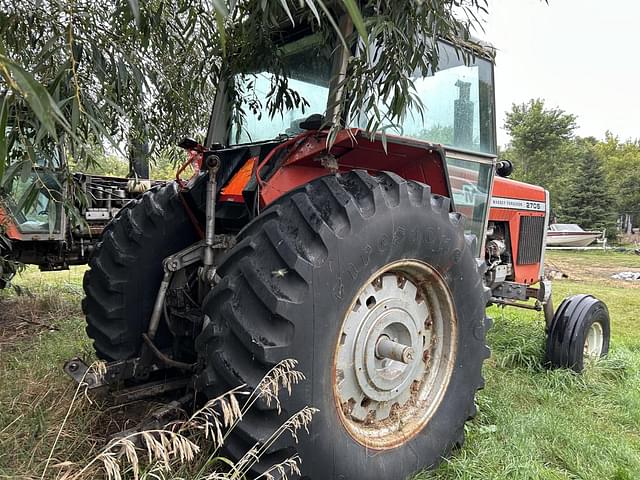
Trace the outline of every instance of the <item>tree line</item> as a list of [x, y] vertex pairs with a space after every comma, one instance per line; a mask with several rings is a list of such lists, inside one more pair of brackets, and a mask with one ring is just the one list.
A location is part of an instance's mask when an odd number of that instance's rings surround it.
[[513, 105], [506, 115], [504, 127], [512, 138], [510, 144], [499, 152], [500, 158], [510, 160], [514, 165], [513, 179], [543, 186], [550, 191], [552, 221], [559, 223], [577, 223], [585, 229], [607, 230], [607, 237], [615, 237], [621, 231], [630, 234], [631, 228], [640, 225], [640, 140], [623, 140], [608, 131], [603, 140], [576, 135], [576, 116], [557, 107], [547, 107], [543, 99], [533, 99], [526, 103]]

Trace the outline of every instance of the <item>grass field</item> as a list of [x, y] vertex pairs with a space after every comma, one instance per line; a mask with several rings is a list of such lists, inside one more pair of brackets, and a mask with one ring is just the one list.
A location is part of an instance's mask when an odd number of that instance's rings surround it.
[[610, 274], [623, 270], [640, 271], [640, 256], [598, 252], [555, 252], [547, 252], [547, 263], [569, 274], [569, 278], [553, 281], [556, 305], [566, 296], [578, 293], [592, 293], [608, 305], [612, 322], [612, 338], [609, 358], [598, 363], [580, 376], [564, 370], [548, 371], [540, 365], [544, 350], [543, 318], [537, 313], [491, 308], [490, 313], [494, 320], [494, 326], [489, 335], [492, 356], [485, 365], [486, 388], [477, 397], [479, 414], [467, 429], [467, 440], [463, 449], [433, 473], [418, 475], [418, 479], [483, 479], [487, 478], [536, 479], [640, 479], [640, 286], [611, 279]]
[[[491, 308], [494, 326], [488, 338], [493, 354], [485, 365], [486, 388], [478, 395], [479, 416], [467, 425], [467, 444], [436, 471], [419, 474], [415, 480], [438, 479], [640, 479], [640, 290], [640, 286], [610, 279], [610, 274], [623, 270], [640, 270], [640, 256], [624, 254], [550, 252], [547, 257], [548, 264], [567, 273], [570, 278], [554, 281], [556, 305], [565, 296], [576, 293], [593, 293], [608, 304], [612, 320], [612, 346], [609, 358], [598, 363], [579, 376], [566, 371], [549, 371], [542, 367], [544, 341], [543, 320], [538, 313]], [[28, 290], [19, 296], [11, 292], [0, 293], [0, 478], [40, 478], [54, 443], [55, 448], [44, 478], [55, 478], [62, 470], [63, 461], [82, 462], [93, 456], [108, 434], [130, 426], [125, 409], [87, 403], [82, 397], [68, 410], [76, 389], [60, 370], [64, 361], [79, 353], [90, 359], [92, 355], [90, 345], [84, 334], [84, 322], [80, 310], [82, 267], [67, 272], [42, 274], [31, 268], [15, 282]], [[60, 428], [68, 413], [68, 418], [60, 434]]]

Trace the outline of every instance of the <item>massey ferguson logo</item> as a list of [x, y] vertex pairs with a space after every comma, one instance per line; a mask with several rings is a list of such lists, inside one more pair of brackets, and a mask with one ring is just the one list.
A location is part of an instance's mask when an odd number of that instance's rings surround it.
[[498, 197], [493, 197], [491, 203], [491, 208], [514, 209], [521, 210], [538, 211], [542, 212], [546, 211], [546, 206], [544, 202], [539, 202], [535, 201], [518, 199]]

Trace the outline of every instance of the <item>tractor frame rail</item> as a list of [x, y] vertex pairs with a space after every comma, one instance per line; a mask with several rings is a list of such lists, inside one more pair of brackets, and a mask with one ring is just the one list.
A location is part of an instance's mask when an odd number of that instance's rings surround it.
[[192, 382], [192, 377], [182, 375], [174, 377], [168, 376], [158, 380], [148, 380], [151, 373], [160, 372], [165, 370], [169, 373], [169, 367], [164, 367], [153, 364], [145, 364], [139, 357], [124, 361], [117, 361], [106, 363], [102, 369], [95, 369], [88, 365], [81, 359], [77, 357], [65, 362], [64, 370], [77, 384], [98, 395], [109, 393], [116, 404], [121, 404], [142, 399], [154, 397], [188, 387]]

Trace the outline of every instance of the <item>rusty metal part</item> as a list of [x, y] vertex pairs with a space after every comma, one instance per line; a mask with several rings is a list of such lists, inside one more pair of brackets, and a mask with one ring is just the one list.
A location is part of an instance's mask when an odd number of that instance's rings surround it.
[[[154, 305], [147, 332], [148, 338], [153, 340], [157, 332], [161, 318], [163, 314], [166, 295], [172, 280], [173, 273], [180, 269], [198, 262], [202, 259], [204, 246], [203, 242], [198, 242], [177, 253], [166, 258], [163, 263], [164, 271], [164, 276], [159, 288]], [[146, 358], [146, 353], [143, 348], [141, 356]]]
[[[514, 307], [543, 312], [545, 317], [546, 329], [549, 330], [554, 314], [552, 295], [552, 286], [551, 282], [541, 278], [538, 289], [525, 284], [520, 284], [512, 282], [504, 282], [504, 285], [499, 286], [493, 290], [494, 295], [490, 301], [491, 304]], [[535, 299], [535, 303], [525, 303], [527, 300]]]
[[136, 427], [121, 431], [114, 434], [109, 437], [109, 442], [127, 437], [139, 448], [146, 449], [147, 445], [145, 444], [142, 436], [133, 434], [140, 432], [152, 430], [164, 430], [170, 428], [172, 423], [181, 418], [185, 418], [185, 407], [192, 402], [194, 397], [193, 393], [189, 392], [176, 400], [161, 405], [149, 413]]
[[111, 397], [116, 404], [122, 404], [147, 398], [152, 398], [162, 394], [188, 387], [192, 381], [192, 377], [182, 377], [172, 379], [149, 382], [127, 388], [115, 390], [111, 392]]
[[[194, 244], [171, 256], [166, 258], [163, 263], [165, 273], [157, 294], [146, 335], [140, 354], [141, 362], [145, 364], [151, 363], [151, 353], [166, 363], [178, 368], [186, 368], [186, 364], [182, 364], [171, 359], [152, 347], [155, 336], [159, 327], [160, 321], [165, 311], [165, 300], [175, 272], [200, 262], [204, 263], [207, 252], [214, 252], [218, 250], [227, 250], [235, 244], [235, 237], [228, 235], [213, 235], [212, 237]], [[200, 270], [200, 278], [204, 280], [207, 285], [213, 285], [216, 280], [216, 270], [213, 264], [209, 268], [204, 264]], [[207, 245], [208, 240], [211, 244]]]
[[154, 305], [149, 325], [147, 334], [151, 339], [155, 338], [163, 311], [163, 307], [167, 291], [168, 290], [173, 272], [169, 271], [165, 271], [163, 279], [160, 285], [159, 290]]
[[395, 448], [408, 442], [424, 428], [437, 410], [448, 387], [455, 365], [457, 342], [457, 320], [450, 292], [443, 278], [429, 264], [416, 260], [402, 260], [387, 265], [374, 274], [358, 292], [346, 314], [339, 332], [333, 362], [333, 392], [337, 411], [343, 425], [353, 439], [367, 448], [379, 450]]
[[528, 293], [528, 288], [527, 284], [505, 281], [493, 287], [492, 292], [493, 296], [503, 299], [522, 300], [526, 300], [529, 298]]
[[110, 362], [106, 364], [105, 371], [100, 374], [94, 371], [89, 371], [89, 368], [84, 361], [76, 357], [66, 362], [64, 366], [64, 371], [74, 380], [78, 383], [83, 382], [87, 384], [90, 389], [97, 388], [108, 385], [119, 383], [126, 380], [146, 378], [152, 372], [162, 370], [157, 365], [145, 365], [139, 357], [126, 360], [116, 361]]
[[543, 278], [541, 279], [539, 288], [537, 292], [537, 298], [539, 302], [543, 304], [543, 310], [545, 318], [547, 332], [549, 329], [554, 315], [554, 311], [552, 293], [552, 284], [550, 281]]
[[[228, 235], [213, 235], [210, 246], [205, 245], [207, 240], [196, 243], [175, 254], [168, 257], [164, 260], [163, 265], [165, 273], [157, 294], [147, 332], [148, 338], [152, 340], [155, 338], [164, 310], [165, 299], [173, 277], [173, 274], [177, 271], [200, 262], [204, 262], [204, 258], [208, 250], [215, 251], [216, 249], [225, 250], [234, 245], [235, 239]], [[210, 273], [212, 283], [215, 276], [215, 269], [205, 270]], [[141, 357], [146, 358], [146, 352], [141, 351]]]
[[[100, 372], [96, 369], [90, 368], [81, 358], [73, 358], [65, 363], [64, 370], [74, 381], [92, 391], [101, 391], [106, 392], [108, 388], [120, 385], [127, 380], [136, 380], [140, 358], [123, 361], [109, 362], [104, 372]], [[186, 387], [193, 382], [192, 376], [181, 376], [177, 378], [173, 378], [139, 384], [134, 386], [122, 389], [113, 389], [110, 393], [116, 404], [152, 397]], [[152, 370], [157, 371], [161, 369], [154, 366]]]
[[202, 260], [205, 246], [204, 241], [200, 241], [166, 258], [163, 263], [165, 271], [174, 272], [199, 262]]
[[100, 236], [104, 230], [104, 226], [103, 225], [99, 225], [95, 226], [89, 225], [88, 230], [89, 235], [94, 236]]
[[376, 356], [380, 359], [388, 359], [393, 360], [407, 364], [411, 363], [415, 356], [415, 352], [412, 347], [392, 340], [386, 335], [382, 335], [378, 340], [376, 347]]
[[502, 299], [500, 298], [492, 297], [489, 303], [493, 304], [505, 306], [509, 306], [532, 310], [538, 311], [542, 311], [543, 307], [540, 303], [536, 301], [536, 303], [532, 304]]

